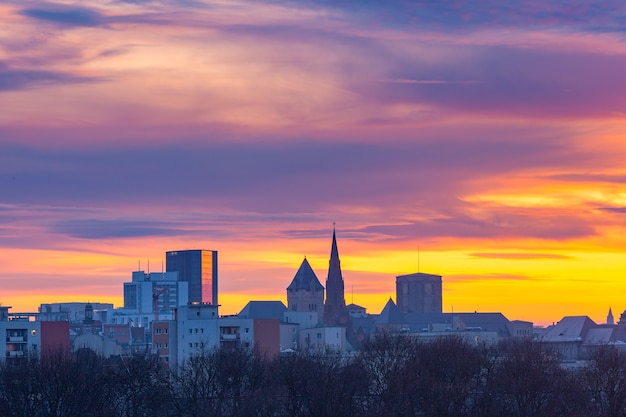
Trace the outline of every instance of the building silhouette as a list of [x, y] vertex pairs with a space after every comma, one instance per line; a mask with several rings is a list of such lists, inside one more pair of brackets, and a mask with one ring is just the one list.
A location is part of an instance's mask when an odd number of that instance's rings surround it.
[[317, 313], [317, 320], [323, 323], [324, 311], [324, 288], [305, 257], [302, 263], [290, 284], [286, 289], [287, 293], [288, 310], [295, 312], [303, 312], [308, 313], [313, 312]]
[[166, 252], [166, 272], [178, 272], [178, 280], [188, 282], [188, 302], [207, 303], [218, 305], [218, 255], [217, 251], [205, 250], [182, 250], [180, 251], [170, 251]]
[[442, 277], [438, 275], [419, 273], [396, 276], [396, 295], [397, 305], [402, 313], [442, 313]]
[[334, 324], [338, 323], [346, 306], [345, 302], [344, 285], [338, 252], [335, 229], [333, 227], [333, 233], [328, 273], [326, 284], [326, 300], [324, 306], [324, 323], [329, 324]]

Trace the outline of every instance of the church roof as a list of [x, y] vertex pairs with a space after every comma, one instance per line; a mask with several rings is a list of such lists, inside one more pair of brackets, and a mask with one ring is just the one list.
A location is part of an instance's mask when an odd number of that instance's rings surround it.
[[376, 319], [376, 324], [403, 324], [404, 320], [404, 316], [400, 310], [391, 298], [390, 298], [384, 307], [380, 314]]
[[315, 291], [320, 291], [324, 290], [324, 288], [317, 277], [315, 273], [305, 257], [301, 265], [289, 286], [287, 288], [288, 291], [296, 291], [300, 290]]
[[243, 318], [256, 319], [261, 319], [276, 318], [282, 321], [284, 312], [287, 311], [287, 307], [280, 301], [249, 301], [247, 305], [242, 309], [238, 316]]

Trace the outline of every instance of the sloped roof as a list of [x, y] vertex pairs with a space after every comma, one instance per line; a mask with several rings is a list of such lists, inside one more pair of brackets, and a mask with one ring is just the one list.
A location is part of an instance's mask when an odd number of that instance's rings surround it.
[[356, 310], [366, 310], [366, 308], [355, 304], [353, 303], [346, 305], [345, 309], [349, 311]]
[[484, 331], [492, 331], [497, 332], [499, 336], [505, 337], [510, 335], [508, 327], [509, 321], [502, 313], [492, 313], [488, 312], [484, 313], [479, 312], [467, 313], [418, 313], [414, 312], [404, 314], [405, 325], [412, 331], [416, 332], [431, 327], [431, 325], [439, 325], [446, 324], [452, 330], [464, 330], [468, 328], [479, 328]]
[[256, 319], [264, 319], [275, 318], [282, 321], [284, 313], [287, 311], [287, 307], [280, 301], [249, 301], [247, 305], [242, 309], [238, 316], [243, 318]]
[[287, 288], [288, 291], [296, 291], [300, 290], [313, 291], [323, 291], [324, 288], [317, 277], [315, 273], [305, 257], [302, 263], [289, 286]]
[[588, 330], [583, 341], [583, 345], [602, 345], [607, 344], [611, 341], [611, 337], [614, 329], [611, 327], [600, 327], [598, 328], [592, 328]]
[[564, 342], [583, 341], [587, 333], [590, 329], [598, 327], [596, 323], [587, 316], [565, 316], [556, 324], [549, 327], [539, 336], [539, 340], [546, 342]]
[[381, 312], [376, 319], [375, 324], [403, 324], [404, 320], [404, 316], [400, 310], [391, 298], [386, 304]]

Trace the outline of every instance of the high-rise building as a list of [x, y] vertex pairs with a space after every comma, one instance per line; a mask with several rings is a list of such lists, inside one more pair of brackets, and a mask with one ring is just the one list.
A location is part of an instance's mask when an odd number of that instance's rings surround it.
[[166, 252], [166, 272], [178, 272], [180, 281], [184, 281], [188, 282], [188, 298], [189, 302], [209, 303], [214, 305], [218, 305], [218, 252], [209, 250], [183, 250], [179, 251], [172, 251]]
[[336, 324], [339, 320], [342, 313], [345, 307], [344, 284], [340, 264], [337, 245], [335, 229], [333, 227], [333, 233], [330, 257], [328, 275], [326, 283], [326, 298], [324, 312], [324, 322], [327, 324]]
[[442, 276], [417, 272], [413, 274], [396, 276], [396, 295], [397, 305], [402, 313], [442, 313]]

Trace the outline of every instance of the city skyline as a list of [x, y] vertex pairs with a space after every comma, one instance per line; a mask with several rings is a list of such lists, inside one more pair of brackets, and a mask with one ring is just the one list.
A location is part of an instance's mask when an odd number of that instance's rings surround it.
[[1, 303], [29, 311], [43, 303], [90, 299], [122, 305], [121, 287], [139, 263], [159, 272], [166, 251], [205, 248], [219, 251], [219, 294], [223, 313], [237, 313], [249, 299], [285, 299], [285, 290], [305, 255], [318, 276], [326, 277], [332, 225], [336, 221], [346, 302], [354, 302], [377, 314], [395, 291], [395, 276], [419, 272], [442, 275], [443, 311], [500, 311], [509, 318], [547, 324], [569, 315], [585, 315], [603, 323], [610, 306], [617, 317], [626, 308], [625, 293], [626, 179], [626, 36], [622, 29], [626, 6], [616, 1], [579, 5], [533, 0], [521, 3], [391, 2], [191, 1], [51, 1], [9, 0], [0, 5], [0, 261]]

